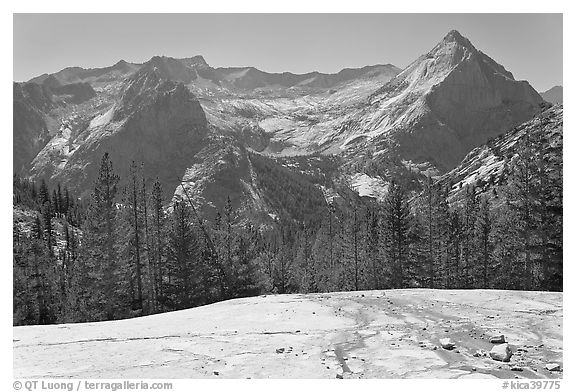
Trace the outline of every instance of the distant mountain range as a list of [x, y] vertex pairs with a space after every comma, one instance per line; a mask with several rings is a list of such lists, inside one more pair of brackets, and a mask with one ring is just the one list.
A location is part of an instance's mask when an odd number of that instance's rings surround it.
[[556, 104], [562, 104], [563, 102], [563, 87], [561, 86], [555, 86], [550, 89], [544, 92], [540, 93], [540, 94], [545, 101]]
[[[475, 47], [457, 31], [450, 31], [436, 46], [402, 70], [390, 64], [343, 70], [333, 75], [314, 72], [303, 74], [264, 72], [252, 67], [212, 68], [201, 55], [182, 59], [156, 56], [141, 65], [121, 61], [109, 67], [93, 69], [70, 67], [53, 74], [44, 74], [23, 83], [14, 83], [14, 171], [34, 179], [44, 178], [51, 184], [61, 182], [82, 195], [89, 191], [103, 153], [108, 150], [116, 169], [125, 174], [132, 160], [143, 163], [146, 178], [159, 178], [169, 194], [182, 195], [184, 185], [208, 214], [213, 213], [229, 195], [235, 205], [249, 206], [267, 220], [282, 209], [259, 179], [263, 165], [290, 172], [307, 182], [328, 200], [342, 196], [325, 184], [345, 183], [353, 189], [377, 183], [379, 193], [394, 176], [408, 174], [417, 183], [427, 175], [449, 175], [471, 151], [549, 108], [553, 89], [541, 96], [525, 81], [517, 81], [509, 71]], [[330, 179], [321, 183], [318, 178]]]

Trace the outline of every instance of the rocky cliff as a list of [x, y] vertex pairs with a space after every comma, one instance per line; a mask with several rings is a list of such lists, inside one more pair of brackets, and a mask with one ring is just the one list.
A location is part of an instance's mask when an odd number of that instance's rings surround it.
[[207, 125], [204, 113], [197, 99], [183, 85], [163, 79], [157, 71], [143, 69], [128, 79], [118, 100], [109, 107], [89, 119], [79, 120], [76, 124], [65, 123], [59, 133], [33, 161], [31, 173], [37, 177], [46, 177], [53, 181], [59, 181], [81, 191], [87, 189], [97, 174], [99, 161], [104, 152], [109, 152], [117, 170], [122, 174], [126, 173], [132, 161], [145, 164], [147, 177], [153, 179], [159, 177], [166, 186], [173, 191], [194, 155], [202, 147], [202, 141], [207, 132]]

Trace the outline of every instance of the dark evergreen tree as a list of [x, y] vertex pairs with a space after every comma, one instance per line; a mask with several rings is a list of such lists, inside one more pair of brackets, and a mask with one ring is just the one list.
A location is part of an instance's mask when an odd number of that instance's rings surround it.
[[164, 202], [162, 185], [157, 179], [153, 184], [150, 201], [151, 228], [150, 233], [150, 252], [151, 274], [154, 290], [154, 297], [159, 306], [163, 308], [164, 302], [164, 279], [166, 275], [165, 258], [165, 244], [166, 240], [165, 227], [165, 213], [163, 207]]
[[368, 280], [370, 289], [378, 289], [382, 288], [382, 262], [379, 250], [379, 240], [379, 212], [377, 203], [367, 206], [366, 210], [365, 225], [366, 223], [365, 236], [365, 249], [364, 253], [366, 258], [369, 271], [369, 278]]
[[50, 202], [50, 196], [48, 188], [46, 183], [44, 179], [42, 179], [41, 182], [39, 189], [38, 196], [38, 200], [40, 205], [44, 205], [45, 203]]
[[492, 266], [492, 254], [493, 250], [492, 241], [492, 220], [490, 208], [490, 203], [487, 197], [482, 197], [480, 203], [477, 222], [477, 237], [478, 244], [477, 248], [480, 252], [480, 257], [482, 269], [481, 278], [481, 288], [490, 288], [489, 274]]
[[116, 196], [119, 177], [114, 173], [113, 165], [107, 152], [102, 157], [99, 173], [95, 183], [83, 228], [83, 240], [81, 262], [78, 269], [76, 269], [79, 289], [78, 297], [79, 305], [86, 320], [110, 320], [125, 314], [129, 304], [125, 294], [124, 279], [125, 272], [118, 258], [118, 236]]
[[191, 215], [188, 207], [185, 202], [180, 201], [174, 204], [171, 220], [171, 229], [168, 237], [167, 256], [167, 263], [169, 280], [165, 285], [166, 296], [168, 300], [167, 303], [172, 309], [182, 309], [201, 304], [198, 300], [199, 291], [198, 286], [201, 282], [203, 277], [199, 272], [199, 267], [202, 260], [202, 255], [199, 241], [191, 221]]
[[384, 200], [383, 207], [383, 244], [387, 259], [390, 264], [392, 274], [391, 279], [392, 288], [402, 288], [406, 286], [405, 273], [404, 269], [408, 260], [410, 243], [409, 238], [409, 232], [412, 218], [409, 207], [407, 194], [403, 188], [392, 181], [389, 187], [388, 192]]
[[466, 191], [463, 210], [461, 231], [462, 237], [460, 242], [462, 251], [462, 258], [461, 256], [462, 265], [460, 281], [463, 288], [472, 288], [474, 283], [472, 274], [474, 266], [476, 263], [475, 235], [476, 231], [477, 207], [477, 198], [473, 187], [467, 186]]

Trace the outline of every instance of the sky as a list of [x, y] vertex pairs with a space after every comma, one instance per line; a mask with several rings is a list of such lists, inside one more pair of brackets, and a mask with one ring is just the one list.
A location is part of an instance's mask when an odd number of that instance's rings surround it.
[[563, 53], [562, 14], [13, 14], [13, 77], [15, 81], [23, 81], [45, 73], [53, 73], [70, 66], [89, 68], [113, 65], [121, 59], [131, 62], [141, 63], [158, 54], [179, 58], [201, 54], [212, 67], [252, 66], [267, 72], [283, 72], [304, 73], [314, 71], [334, 73], [344, 68], [387, 63], [404, 68], [420, 55], [426, 53], [451, 30], [455, 29], [470, 40], [476, 48], [484, 52], [513, 73], [516, 79], [528, 80], [537, 91], [544, 91], [555, 85], [563, 85], [562, 67]]

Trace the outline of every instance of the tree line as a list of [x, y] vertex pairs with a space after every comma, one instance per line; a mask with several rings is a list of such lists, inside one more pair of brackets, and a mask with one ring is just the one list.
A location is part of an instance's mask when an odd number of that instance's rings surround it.
[[[490, 288], [536, 290], [562, 290], [562, 174], [557, 162], [552, 162], [526, 139], [520, 141], [525, 147], [510, 164], [507, 184], [480, 195], [472, 186], [466, 186], [461, 199], [450, 201], [447, 187], [428, 178], [417, 198], [400, 183], [393, 180], [381, 201], [352, 197], [330, 203], [312, 213], [308, 204], [300, 206], [305, 210], [300, 220], [282, 216], [268, 231], [257, 228], [229, 199], [211, 222], [201, 216], [187, 193], [171, 202], [158, 181], [148, 184], [141, 167], [133, 163], [122, 188], [109, 156], [105, 153], [89, 200], [80, 201], [58, 185], [51, 194], [43, 181], [38, 191], [34, 183], [14, 177], [14, 204], [25, 206], [36, 213], [28, 231], [14, 225], [14, 325], [111, 320], [193, 307], [227, 299], [270, 293], [301, 293], [417, 287], [444, 288]], [[277, 171], [264, 161], [255, 162], [272, 173]], [[303, 202], [296, 199], [294, 209]]]

